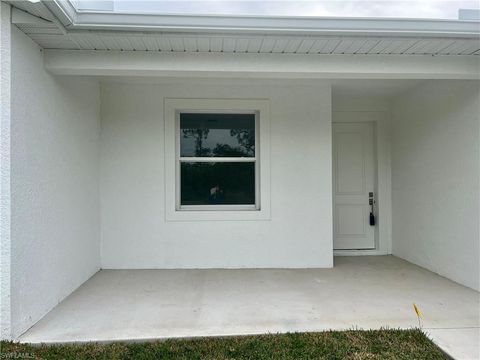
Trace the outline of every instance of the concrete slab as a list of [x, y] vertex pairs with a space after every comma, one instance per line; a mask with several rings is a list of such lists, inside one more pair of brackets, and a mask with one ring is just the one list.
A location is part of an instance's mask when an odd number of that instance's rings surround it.
[[480, 359], [480, 351], [479, 347], [480, 341], [480, 328], [457, 328], [455, 329], [428, 329], [426, 332], [429, 337], [448, 354], [457, 359]]
[[[247, 334], [358, 328], [377, 329], [381, 327], [400, 328], [418, 327], [418, 323], [412, 304], [416, 303], [425, 316], [422, 325], [451, 355], [461, 357], [478, 352], [478, 344], [473, 337], [466, 338], [455, 332], [432, 331], [442, 329], [476, 329], [480, 328], [479, 293], [393, 256], [370, 257], [336, 257], [334, 269], [252, 269], [230, 270], [102, 270], [85, 283], [18, 339], [23, 342], [38, 343], [158, 339], [163, 338]], [[461, 351], [470, 348], [467, 353]]]

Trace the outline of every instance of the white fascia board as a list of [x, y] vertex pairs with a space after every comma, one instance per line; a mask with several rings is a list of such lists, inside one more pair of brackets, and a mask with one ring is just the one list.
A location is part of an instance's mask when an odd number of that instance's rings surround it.
[[[43, 0], [55, 14], [61, 13], [64, 19], [60, 19], [69, 29], [135, 31], [190, 32], [254, 34], [302, 35], [379, 36], [465, 37], [471, 38], [480, 36], [480, 22], [473, 21], [414, 19], [376, 18], [349, 18], [262, 16], [189, 15], [165, 14], [138, 14], [107, 12], [79, 11], [67, 0]], [[59, 8], [54, 12], [53, 7]]]
[[77, 13], [76, 9], [72, 3], [68, 0], [43, 0], [42, 3], [56, 18], [63, 26], [68, 27], [74, 26], [72, 25], [76, 23], [76, 17]]
[[51, 73], [63, 75], [124, 76], [202, 77], [225, 77], [260, 78], [337, 79], [341, 78], [362, 79], [479, 79], [480, 69], [480, 57], [425, 56], [421, 55], [408, 56], [400, 55], [322, 55], [276, 54], [179, 53], [167, 52], [109, 51], [74, 50], [45, 50], [44, 58], [46, 69]]

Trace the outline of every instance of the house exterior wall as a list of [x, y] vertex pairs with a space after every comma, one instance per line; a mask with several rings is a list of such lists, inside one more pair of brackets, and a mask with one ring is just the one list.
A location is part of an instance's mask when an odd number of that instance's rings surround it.
[[[250, 81], [232, 80], [216, 83], [185, 80], [179, 83], [145, 84], [105, 83], [102, 87], [101, 173], [101, 254], [102, 268], [288, 268], [331, 267], [333, 262], [332, 248], [331, 145], [331, 93], [329, 83], [320, 81], [315, 85], [287, 81]], [[264, 220], [213, 221], [167, 221], [165, 213], [164, 112], [164, 98], [229, 98], [270, 99], [270, 160], [271, 182], [269, 186], [271, 201], [271, 218]]]
[[393, 254], [474, 289], [479, 289], [479, 123], [480, 97], [478, 81], [431, 81], [403, 95], [393, 103], [392, 182], [393, 202]]
[[11, 173], [10, 148], [11, 110], [11, 27], [10, 23], [11, 13], [11, 6], [1, 1], [0, 6], [0, 339], [11, 339], [11, 238], [10, 234], [11, 222], [11, 207], [10, 184]]
[[91, 79], [55, 77], [44, 71], [42, 50], [16, 27], [12, 26], [11, 149], [11, 297], [12, 334], [13, 338], [26, 330], [99, 269], [99, 178], [98, 174], [99, 154], [99, 83]]

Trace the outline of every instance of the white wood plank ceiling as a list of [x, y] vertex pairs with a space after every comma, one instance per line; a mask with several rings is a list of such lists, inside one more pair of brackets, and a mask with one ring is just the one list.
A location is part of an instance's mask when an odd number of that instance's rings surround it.
[[342, 36], [296, 35], [292, 36], [255, 34], [247, 35], [197, 33], [199, 34], [181, 33], [108, 31], [94, 30], [72, 30], [68, 31], [49, 13], [42, 8], [28, 2], [11, 2], [15, 7], [20, 8], [12, 20], [17, 27], [43, 48], [48, 49], [114, 50], [129, 51], [193, 52], [257, 53], [280, 53], [317, 54], [368, 54], [423, 55], [480, 55], [480, 38], [445, 37], [441, 38], [402, 37]]

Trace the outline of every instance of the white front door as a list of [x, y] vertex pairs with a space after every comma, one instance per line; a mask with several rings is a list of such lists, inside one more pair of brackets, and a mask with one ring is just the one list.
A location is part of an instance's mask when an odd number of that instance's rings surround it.
[[373, 123], [333, 123], [333, 185], [334, 249], [371, 249], [375, 248], [374, 226], [370, 224], [371, 205], [369, 203], [371, 193], [375, 196], [375, 155]]

